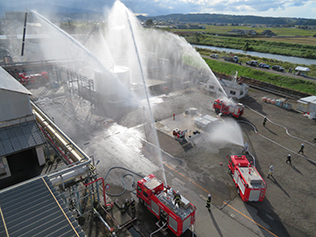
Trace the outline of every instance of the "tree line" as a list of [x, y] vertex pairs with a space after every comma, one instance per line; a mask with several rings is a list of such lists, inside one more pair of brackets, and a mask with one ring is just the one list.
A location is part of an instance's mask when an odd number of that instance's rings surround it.
[[200, 14], [173, 14], [150, 17], [142, 16], [137, 16], [141, 21], [145, 21], [149, 19], [156, 21], [170, 22], [177, 23], [212, 23], [243, 24], [256, 24], [277, 25], [286, 25], [290, 26], [295, 25], [305, 25], [312, 26], [316, 25], [316, 19], [295, 18], [285, 17], [267, 17], [244, 15], [245, 16], [234, 15], [214, 14], [202, 13]]

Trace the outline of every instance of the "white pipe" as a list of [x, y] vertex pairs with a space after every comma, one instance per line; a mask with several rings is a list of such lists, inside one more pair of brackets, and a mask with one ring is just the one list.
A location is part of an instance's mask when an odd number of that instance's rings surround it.
[[89, 168], [86, 166], [82, 166], [84, 167], [75, 167], [77, 168], [71, 171], [60, 175], [51, 179], [50, 180], [54, 186], [59, 185], [62, 183], [66, 182], [75, 178], [76, 177], [80, 176], [89, 171]]

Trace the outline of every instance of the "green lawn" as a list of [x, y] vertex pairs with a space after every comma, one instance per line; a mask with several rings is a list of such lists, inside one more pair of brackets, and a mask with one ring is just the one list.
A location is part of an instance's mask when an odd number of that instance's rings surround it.
[[314, 82], [294, 78], [280, 75], [272, 73], [254, 69], [250, 67], [238, 65], [238, 64], [227, 63], [222, 61], [209, 59], [207, 58], [203, 58], [209, 66], [214, 72], [223, 73], [230, 76], [232, 72], [238, 71], [238, 76], [250, 77], [258, 80], [276, 85], [295, 90], [311, 94], [316, 94], [316, 83]]

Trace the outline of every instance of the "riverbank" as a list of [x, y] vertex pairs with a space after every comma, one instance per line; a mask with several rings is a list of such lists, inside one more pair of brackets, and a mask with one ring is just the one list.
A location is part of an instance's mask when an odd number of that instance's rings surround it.
[[214, 72], [223, 74], [230, 75], [236, 71], [238, 71], [238, 77], [246, 77], [253, 78], [257, 80], [290, 89], [310, 94], [316, 94], [316, 82], [297, 78], [288, 76], [284, 73], [275, 73], [269, 69], [263, 70], [265, 69], [259, 70], [253, 67], [247, 66], [244, 64], [240, 65], [235, 63], [231, 63], [220, 60], [212, 59], [206, 57], [202, 57], [205, 61], [212, 70]]
[[204, 34], [197, 32], [193, 34], [184, 35], [185, 39], [191, 44], [196, 44], [212, 46], [230, 48], [243, 50], [248, 51], [264, 52], [265, 53], [276, 54], [306, 58], [316, 59], [316, 45], [310, 45], [294, 43], [290, 43], [271, 41], [267, 41], [259, 39], [248, 38], [242, 37], [237, 37], [219, 36], [211, 34]]
[[[239, 57], [239, 61], [244, 65], [245, 65], [247, 61], [254, 60], [256, 60], [258, 63], [263, 62], [271, 66], [275, 65], [279, 65], [285, 68], [286, 73], [291, 68], [294, 73], [294, 69], [298, 66], [307, 66], [310, 68], [310, 72], [306, 73], [307, 76], [310, 77], [316, 78], [316, 66], [315, 64], [311, 65], [307, 65], [294, 63], [286, 62], [274, 59], [264, 58], [252, 56], [244, 54], [239, 54], [237, 53], [233, 55], [235, 55]], [[227, 52], [223, 51], [204, 49], [206, 48], [196, 48], [197, 51], [203, 56], [207, 58], [209, 58], [210, 54], [218, 54], [219, 58], [224, 58], [222, 57], [227, 56]], [[273, 71], [270, 69], [265, 69], [264, 71], [268, 72], [266, 73]], [[230, 75], [231, 71], [227, 73]], [[251, 67], [254, 69], [257, 67]], [[221, 63], [225, 63], [224, 61]], [[215, 70], [212, 68], [211, 66], [212, 70]], [[248, 75], [250, 78], [251, 76]], [[304, 79], [303, 76], [302, 79]], [[234, 70], [236, 69], [231, 69]]]
[[287, 56], [276, 54], [272, 54], [259, 52], [251, 51], [246, 51], [237, 49], [227, 48], [217, 47], [213, 46], [199, 45], [192, 44], [193, 47], [198, 48], [207, 49], [213, 51], [227, 53], [246, 55], [257, 57], [261, 59], [265, 59], [270, 60], [270, 59], [277, 60], [283, 62], [287, 62], [295, 64], [304, 65], [308, 65], [306, 66], [312, 65], [316, 65], [316, 59], [310, 59], [298, 57], [291, 56]]

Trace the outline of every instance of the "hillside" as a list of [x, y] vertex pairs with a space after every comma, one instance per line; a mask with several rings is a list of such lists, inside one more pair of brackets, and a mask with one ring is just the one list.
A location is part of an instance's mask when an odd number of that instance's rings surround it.
[[241, 24], [255, 24], [278, 25], [297, 25], [316, 26], [316, 20], [312, 19], [296, 18], [272, 17], [249, 16], [245, 15], [246, 16], [235, 15], [213, 14], [171, 14], [167, 15], [164, 15], [152, 17], [139, 16], [138, 18], [142, 21], [147, 21], [145, 20], [151, 19], [157, 21], [177, 23], [225, 23], [230, 24], [234, 23]]

